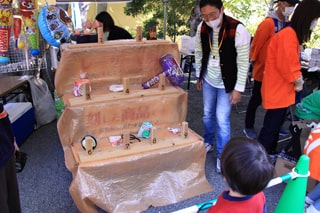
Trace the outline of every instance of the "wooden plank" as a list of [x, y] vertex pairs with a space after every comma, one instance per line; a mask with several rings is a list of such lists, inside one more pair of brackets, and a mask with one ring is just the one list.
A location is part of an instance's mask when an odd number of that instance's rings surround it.
[[102, 161], [106, 161], [111, 160], [115, 161], [119, 158], [131, 156], [136, 155], [140, 155], [146, 153], [151, 153], [158, 152], [165, 149], [176, 148], [180, 146], [190, 145], [191, 144], [199, 141], [203, 141], [202, 137], [190, 129], [189, 130], [188, 138], [180, 135], [181, 134], [176, 134], [168, 133], [167, 130], [161, 130], [161, 134], [157, 133], [163, 137], [157, 138], [157, 143], [151, 144], [149, 139], [141, 139], [141, 142], [135, 142], [130, 144], [130, 149], [125, 149], [121, 146], [117, 147], [112, 147], [109, 141], [102, 141], [98, 142], [98, 145], [91, 155], [88, 155], [86, 151], [82, 149], [81, 145], [78, 143], [71, 148], [74, 149], [73, 154], [78, 155], [74, 157], [79, 160], [81, 164]]
[[170, 86], [172, 87], [166, 87], [166, 89], [165, 90], [161, 90], [157, 88], [152, 88], [144, 90], [142, 89], [131, 89], [129, 94], [124, 93], [120, 92], [95, 95], [94, 93], [91, 94], [91, 98], [90, 100], [86, 100], [82, 97], [77, 97], [71, 98], [68, 100], [69, 104], [69, 106], [82, 106], [88, 104], [93, 104], [101, 102], [111, 101], [122, 100], [130, 98], [134, 99], [137, 98], [142, 97], [146, 97], [160, 95], [166, 95], [176, 93], [178, 92], [178, 88], [174, 87]]
[[139, 42], [135, 41], [137, 40], [132, 40], [128, 39], [126, 40], [110, 41], [106, 41], [103, 43], [92, 43], [74, 44], [68, 44], [66, 47], [69, 49], [73, 49], [92, 48], [97, 48], [106, 47], [123, 45], [124, 46], [135, 45], [139, 45], [158, 44], [171, 43], [171, 42], [163, 40], [147, 40]]

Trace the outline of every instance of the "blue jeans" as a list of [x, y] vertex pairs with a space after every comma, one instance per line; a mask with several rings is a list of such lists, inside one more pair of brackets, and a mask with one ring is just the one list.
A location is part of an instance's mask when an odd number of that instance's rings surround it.
[[231, 104], [229, 98], [230, 94], [225, 92], [225, 89], [216, 88], [207, 83], [204, 79], [202, 88], [203, 92], [204, 115], [203, 113], [204, 135], [204, 142], [209, 144], [214, 145], [214, 138], [216, 133], [216, 144], [215, 142], [217, 152], [215, 156], [220, 157], [222, 150], [226, 144], [230, 139], [230, 122]]
[[318, 182], [317, 185], [309, 192], [307, 196], [312, 200], [315, 202], [313, 204], [314, 206], [317, 210], [320, 210], [320, 185]]

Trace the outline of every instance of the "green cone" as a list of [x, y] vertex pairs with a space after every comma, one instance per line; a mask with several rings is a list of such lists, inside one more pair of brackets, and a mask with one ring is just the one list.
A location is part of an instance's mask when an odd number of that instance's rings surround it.
[[[303, 213], [304, 211], [304, 205], [306, 193], [308, 177], [297, 177], [296, 179], [292, 180], [290, 180], [285, 188], [283, 193], [274, 212], [275, 213]], [[304, 155], [302, 155], [299, 159], [296, 165], [295, 171], [296, 171], [298, 175], [307, 175], [309, 170], [309, 166], [310, 160], [308, 156]]]

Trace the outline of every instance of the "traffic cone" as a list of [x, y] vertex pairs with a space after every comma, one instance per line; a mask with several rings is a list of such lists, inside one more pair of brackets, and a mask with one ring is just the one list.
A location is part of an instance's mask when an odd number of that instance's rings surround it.
[[301, 155], [297, 163], [295, 168], [295, 172], [299, 175], [301, 175], [304, 177], [298, 177], [294, 179], [289, 181], [282, 194], [274, 212], [275, 213], [303, 213], [304, 211], [304, 202], [306, 194], [307, 184], [308, 177], [307, 176], [309, 169], [309, 165], [310, 161], [309, 157], [305, 155]]

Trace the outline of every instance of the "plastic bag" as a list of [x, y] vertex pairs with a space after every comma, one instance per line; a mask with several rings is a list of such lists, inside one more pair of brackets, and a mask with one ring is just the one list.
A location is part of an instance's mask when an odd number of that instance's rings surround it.
[[36, 128], [49, 123], [55, 119], [56, 119], [57, 114], [56, 116], [55, 104], [52, 96], [47, 84], [43, 79], [39, 78], [31, 78], [29, 81], [31, 92], [36, 122]]

